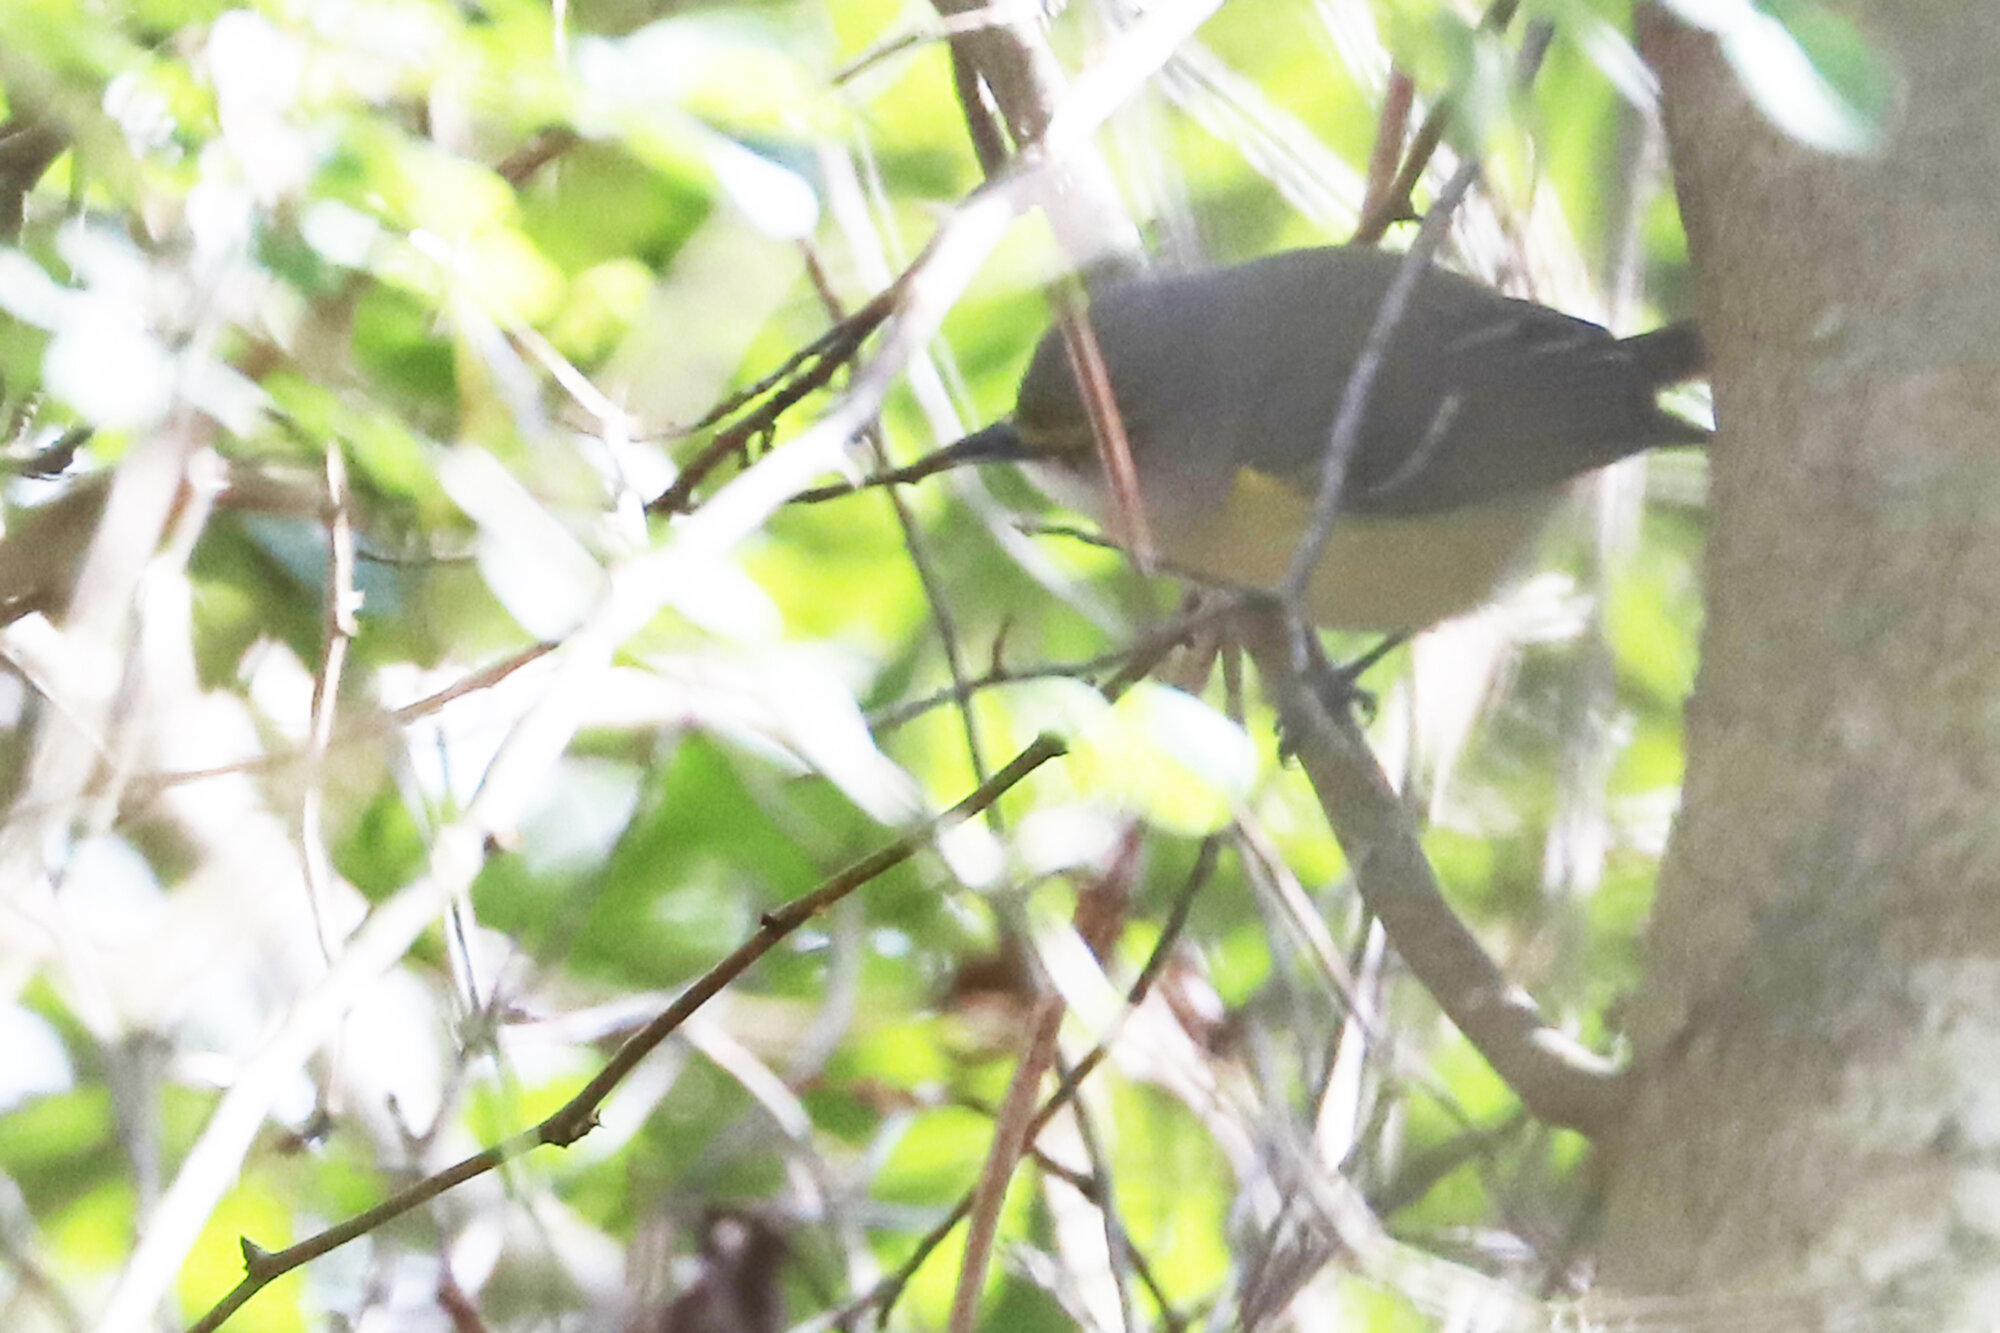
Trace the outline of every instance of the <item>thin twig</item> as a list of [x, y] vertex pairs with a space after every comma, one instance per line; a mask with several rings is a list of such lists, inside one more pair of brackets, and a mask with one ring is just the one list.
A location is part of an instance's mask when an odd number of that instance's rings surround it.
[[1109, 1155], [1085, 1102], [1074, 1102], [1071, 1113], [1077, 1134], [1092, 1169], [1073, 1185], [1097, 1211], [1103, 1234], [1107, 1265], [1119, 1309], [1122, 1328], [1129, 1333], [1137, 1333], [1141, 1326], [1134, 1303], [1129, 1274], [1139, 1272], [1157, 1300], [1161, 1296], [1118, 1214], [1115, 1180]]
[[1148, 628], [1143, 635], [1130, 644], [1092, 658], [1066, 663], [1052, 663], [1037, 667], [1010, 668], [998, 662], [983, 675], [916, 700], [869, 715], [870, 728], [877, 735], [904, 725], [930, 710], [991, 689], [1015, 684], [1054, 679], [1080, 679], [1112, 667], [1126, 668], [1136, 660], [1145, 660], [1148, 671], [1165, 653], [1188, 642], [1192, 636], [1224, 619], [1233, 607], [1233, 602], [1203, 607]]
[[[329, 750], [389, 735], [397, 726], [411, 723], [436, 713], [455, 700], [496, 685], [515, 672], [551, 653], [558, 645], [552, 641], [541, 641], [484, 667], [480, 667], [430, 695], [390, 712], [386, 717], [340, 728], [328, 741]], [[143, 807], [162, 791], [170, 787], [247, 773], [263, 772], [311, 757], [308, 748], [275, 751], [227, 764], [148, 775], [132, 784], [140, 793], [131, 803]]]
[[1359, 439], [1372, 392], [1395, 333], [1404, 318], [1418, 282], [1445, 237], [1449, 217], [1477, 177], [1478, 163], [1470, 160], [1459, 168], [1433, 205], [1411, 247], [1382, 298], [1367, 337], [1347, 377], [1321, 466], [1316, 497], [1307, 534], [1299, 544], [1279, 592], [1288, 608], [1298, 609], [1338, 519], [1348, 465]]
[[1116, 401], [1109, 369], [1079, 287], [1064, 285], [1057, 289], [1058, 324], [1073, 382], [1078, 386], [1080, 398], [1116, 519], [1120, 542], [1140, 572], [1149, 575], [1157, 571], [1157, 549], [1122, 413]]
[[344, 460], [338, 442], [329, 441], [324, 450], [324, 469], [328, 489], [326, 515], [328, 558], [323, 594], [323, 649], [320, 668], [314, 677], [307, 756], [308, 767], [300, 811], [302, 869], [314, 931], [323, 959], [330, 962], [333, 954], [326, 918], [327, 896], [332, 880], [332, 869], [323, 834], [324, 766], [334, 735], [339, 690], [348, 649], [358, 630], [355, 615], [361, 599], [355, 583], [355, 543]]
[[850, 81], [882, 61], [902, 51], [968, 33], [1039, 18], [1043, 9], [1032, 0], [1007, 3], [1003, 0], [991, 0], [976, 11], [942, 16], [936, 25], [917, 27], [878, 43], [832, 73], [829, 81], [837, 86]]
[[769, 392], [769, 401], [741, 421], [722, 432], [685, 465], [672, 484], [644, 507], [649, 514], [675, 514], [687, 511], [696, 488], [727, 459], [743, 452], [752, 440], [770, 431], [784, 412], [830, 382], [839, 369], [853, 360], [863, 343], [896, 309], [905, 280], [901, 278], [887, 290], [878, 294], [820, 338], [792, 355], [777, 371], [711, 410], [691, 431], [703, 430]]

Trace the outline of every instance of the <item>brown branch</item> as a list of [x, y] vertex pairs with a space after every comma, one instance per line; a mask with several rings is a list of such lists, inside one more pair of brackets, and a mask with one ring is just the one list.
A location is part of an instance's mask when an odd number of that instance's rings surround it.
[[1400, 954], [1445, 1013], [1535, 1116], [1594, 1137], [1615, 1122], [1627, 1099], [1627, 1081], [1614, 1063], [1591, 1052], [1549, 1024], [1530, 997], [1510, 983], [1445, 900], [1407, 814], [1351, 715], [1329, 710], [1293, 664], [1294, 631], [1268, 610], [1243, 614], [1238, 625], [1280, 717], [1288, 745], [1302, 765], [1348, 861], [1363, 903], [1379, 920]]
[[[1001, 172], [1007, 162], [1009, 137], [1017, 147], [1038, 141], [1054, 114], [1062, 78], [1061, 69], [1035, 30], [1037, 17], [1016, 13], [996, 22], [964, 26], [949, 33], [954, 86], [982, 172], [990, 179]], [[979, 0], [932, 0], [947, 23], [984, 9]]]
[[1071, 280], [1054, 288], [1057, 322], [1073, 381], [1076, 385], [1116, 520], [1116, 536], [1138, 570], [1147, 576], [1157, 572], [1159, 562], [1128, 436], [1115, 396], [1108, 366], [1091, 321], [1081, 285]]
[[26, 198], [54, 162], [70, 144], [63, 129], [48, 120], [23, 111], [20, 89], [9, 89], [17, 108], [12, 118], [0, 126], [0, 241], [10, 244], [18, 240], [24, 220]]
[[423, 1179], [376, 1207], [281, 1251], [264, 1251], [246, 1238], [241, 1241], [247, 1275], [191, 1327], [188, 1333], [212, 1333], [272, 1280], [333, 1250], [461, 1184], [486, 1173], [545, 1144], [568, 1147], [595, 1127], [602, 1102], [639, 1062], [705, 1004], [784, 938], [855, 890], [910, 858], [941, 831], [982, 812], [1032, 771], [1064, 751], [1061, 741], [1046, 735], [1035, 740], [989, 780], [943, 814], [843, 870], [809, 892], [764, 915], [757, 933], [700, 977], [650, 1022], [632, 1035], [581, 1090], [541, 1122]]
[[969, 1226], [948, 1324], [951, 1333], [972, 1333], [977, 1321], [977, 1307], [998, 1229], [999, 1217], [1007, 1189], [1024, 1149], [1032, 1141], [1041, 1118], [1033, 1113], [1035, 1093], [1044, 1074], [1053, 1066], [1064, 1007], [1060, 996], [1051, 991], [1038, 996], [1027, 1022], [1029, 1035], [996, 1118], [993, 1140], [968, 1207]]
[[771, 430], [785, 411], [830, 382], [838, 370], [852, 360], [864, 341], [893, 313], [905, 282], [901, 278], [814, 341], [794, 354], [772, 374], [719, 404], [690, 429], [696, 431], [708, 428], [768, 393], [770, 400], [736, 424], [723, 431], [684, 466], [672, 485], [645, 506], [648, 514], [678, 514], [689, 509], [694, 489], [728, 459], [742, 453], [754, 438]]
[[[1024, 1154], [1029, 1152], [1046, 1118], [1035, 1112], [1035, 1094], [1044, 1076], [1058, 1065], [1058, 1038], [1064, 1011], [1061, 997], [1040, 977], [1040, 991], [1026, 1025], [1029, 1035], [995, 1121], [994, 1139], [972, 1198], [967, 1236], [949, 1321], [951, 1333], [972, 1333], [1007, 1189]], [[1121, 930], [1139, 843], [1137, 827], [1126, 828], [1122, 852], [1078, 894], [1073, 926], [1096, 958], [1105, 958]], [[1115, 1220], [1106, 1214], [1106, 1226], [1115, 1232]]]
[[[1089, 659], [1016, 668], [1007, 667], [996, 646], [994, 665], [984, 674], [919, 699], [869, 714], [870, 731], [878, 735], [902, 726], [934, 708], [959, 702], [983, 691], [1013, 684], [1053, 679], [1081, 679], [1099, 671], [1120, 667], [1117, 679], [1128, 682], [1151, 671], [1169, 652], [1186, 644], [1233, 613], [1234, 601], [1213, 598], [1211, 603], [1148, 628], [1140, 637], [1124, 646]], [[1109, 679], [1100, 689], [1110, 693], [1114, 688]], [[1135, 663], [1142, 664], [1135, 676], [1132, 668]]]
[[1349, 243], [1358, 245], [1375, 245], [1395, 222], [1415, 219], [1414, 191], [1441, 143], [1450, 114], [1449, 101], [1433, 105], [1418, 129], [1400, 169], [1390, 183], [1378, 193], [1373, 193]]
[[1407, 215], [1409, 206], [1407, 189], [1399, 195], [1394, 187], [1399, 181], [1398, 167], [1404, 160], [1402, 148], [1413, 106], [1415, 89], [1413, 80], [1399, 68], [1391, 68], [1368, 165], [1363, 207], [1351, 244], [1371, 244], [1380, 239], [1389, 222], [1402, 219], [1392, 213]]
[[975, 156], [985, 176], [990, 179], [1003, 169], [1008, 157], [1008, 143], [998, 113], [985, 99], [982, 83], [967, 45], [954, 35], [949, 48], [954, 91], [962, 110]]
[[[1368, 196], [1350, 244], [1373, 245], [1380, 241], [1391, 224], [1416, 218], [1413, 193], [1441, 144], [1453, 110], [1450, 97], [1431, 106], [1413, 139], [1399, 171], [1385, 188], [1378, 188], [1378, 162], [1371, 161]], [[1376, 154], [1382, 155], [1387, 130], [1393, 123], [1400, 134], [1400, 123], [1407, 120], [1407, 80], [1399, 74], [1393, 74], [1384, 109], [1383, 133], [1377, 136]], [[1504, 31], [1518, 9], [1518, 0], [1497, 0], [1479, 23], [1482, 31], [1497, 33]], [[1524, 73], [1524, 84], [1532, 73], [1532, 64]]]
[[545, 167], [581, 144], [584, 138], [574, 129], [564, 126], [540, 129], [493, 168], [497, 174], [517, 189], [524, 186]]

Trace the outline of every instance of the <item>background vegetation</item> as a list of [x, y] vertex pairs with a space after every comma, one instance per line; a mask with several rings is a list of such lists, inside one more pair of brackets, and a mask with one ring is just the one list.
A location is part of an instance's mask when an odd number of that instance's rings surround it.
[[[1107, 705], [1091, 687], [1172, 592], [1136, 587], [1113, 554], [1014, 522], [1043, 505], [1013, 476], [941, 478], [903, 494], [780, 508], [833, 454], [785, 453], [862, 372], [843, 367], [697, 483], [682, 514], [646, 510], [733, 420], [710, 412], [885, 289], [980, 184], [936, 14], [915, 5], [354, 2], [0, 4], [1, 172], [18, 202], [0, 264], [0, 366], [11, 416], [0, 687], [11, 814], [0, 836], [0, 1323], [10, 1329], [142, 1328], [198, 1317], [242, 1277], [238, 1236], [277, 1251], [544, 1117], [600, 1069], [613, 1048], [797, 896], [961, 798], [1045, 731], [1070, 752], [782, 941], [629, 1074], [575, 1147], [534, 1151], [281, 1278], [233, 1316], [230, 1328], [776, 1328], [828, 1318], [943, 1326], [962, 1234], [903, 1270], [976, 1181], [1045, 977], [1068, 1001], [1063, 1063], [1113, 1047], [1011, 1189], [983, 1305], [986, 1326], [1419, 1328], [1512, 1289], [1526, 1302], [1575, 1292], [1591, 1199], [1581, 1139], [1534, 1124], [1386, 951], [1300, 778], [1279, 764], [1255, 688], [1186, 666]], [[1452, 263], [1627, 330], [1685, 310], [1679, 236], [1619, 6], [1535, 6], [1504, 33], [1422, 0], [1232, 0], [1098, 137], [1158, 263], [1220, 262], [1351, 233], [1394, 68], [1424, 111], [1452, 92], [1459, 114], [1434, 174], [1476, 148], [1488, 171], [1453, 226]], [[1375, 738], [1425, 824], [1425, 843], [1456, 907], [1560, 1023], [1610, 1053], [1680, 772], [1679, 706], [1692, 681], [1702, 465], [1672, 458], [1593, 481], [1547, 544], [1547, 564], [1489, 612], [1437, 631], [1378, 672]], [[1031, 212], [979, 254], [883, 403], [881, 444], [903, 460], [1003, 412], [1068, 256]], [[1072, 6], [1050, 35], [1071, 70], [1131, 59], [1123, 5]], [[1553, 19], [1555, 38], [1529, 92], [1516, 93], [1519, 33]], [[1337, 1208], [1370, 1209], [1384, 1245], [1360, 1250]], [[1084, 946], [1074, 919], [1101, 898], [1118, 925]], [[1157, 951], [1162, 967], [1136, 1014], [1115, 1003]]]

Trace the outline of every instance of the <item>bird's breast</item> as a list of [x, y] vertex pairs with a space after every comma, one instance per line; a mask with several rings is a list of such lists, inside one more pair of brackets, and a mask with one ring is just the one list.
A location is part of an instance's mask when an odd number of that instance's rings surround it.
[[[1535, 542], [1563, 493], [1556, 488], [1514, 494], [1484, 503], [1414, 517], [1347, 513], [1338, 516], [1308, 591], [1308, 610], [1322, 628], [1388, 632], [1416, 630], [1478, 607], [1527, 564]], [[1204, 520], [1180, 524], [1154, 523], [1155, 537], [1168, 564], [1209, 580], [1270, 589], [1282, 581], [1310, 523], [1311, 499], [1287, 484], [1247, 469], [1239, 474], [1226, 503]]]

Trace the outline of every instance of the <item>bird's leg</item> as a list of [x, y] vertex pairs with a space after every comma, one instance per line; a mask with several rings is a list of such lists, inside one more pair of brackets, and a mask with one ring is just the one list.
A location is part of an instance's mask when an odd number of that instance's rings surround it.
[[[1254, 616], [1274, 616], [1285, 620], [1294, 670], [1329, 714], [1357, 708], [1363, 721], [1373, 721], [1377, 702], [1371, 693], [1359, 687], [1358, 679], [1396, 648], [1407, 642], [1412, 635], [1407, 631], [1392, 632], [1350, 662], [1338, 664], [1329, 659], [1316, 631], [1305, 620], [1287, 615], [1283, 603], [1273, 595], [1253, 590], [1240, 590], [1245, 613]], [[1279, 758], [1290, 758], [1282, 718], [1279, 724]]]
[[1309, 659], [1304, 679], [1330, 713], [1350, 708], [1358, 712], [1364, 724], [1374, 721], [1378, 702], [1373, 693], [1358, 686], [1359, 679], [1391, 652], [1409, 640], [1408, 632], [1396, 632], [1387, 636], [1359, 656], [1345, 663], [1335, 663], [1326, 656], [1316, 636], [1308, 636]]
[[[1357, 710], [1364, 724], [1373, 720], [1378, 705], [1374, 695], [1358, 686], [1359, 678], [1409, 637], [1405, 632], [1390, 635], [1351, 662], [1337, 664], [1327, 657], [1317, 635], [1307, 632], [1302, 637], [1302, 647], [1307, 659], [1301, 671], [1302, 680], [1331, 714], [1350, 709]], [[1278, 739], [1280, 761], [1289, 762], [1291, 752], [1281, 718]]]
[[[1322, 659], [1320, 664], [1325, 670], [1338, 678], [1353, 700], [1363, 703], [1369, 713], [1373, 713], [1373, 699], [1367, 692], [1359, 690], [1356, 684], [1360, 677], [1375, 666], [1392, 651], [1408, 642], [1412, 635], [1407, 631], [1398, 631], [1386, 635], [1375, 645], [1350, 662], [1336, 666]], [[1323, 700], [1331, 706], [1336, 700], [1323, 696]]]

